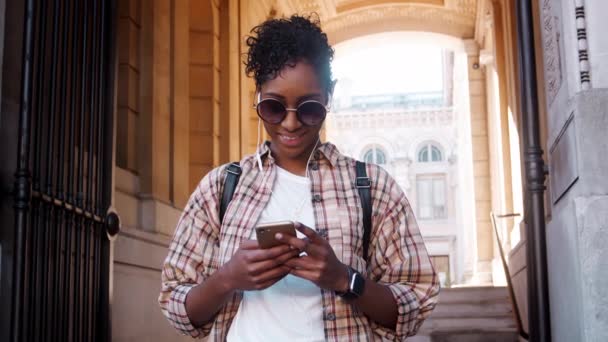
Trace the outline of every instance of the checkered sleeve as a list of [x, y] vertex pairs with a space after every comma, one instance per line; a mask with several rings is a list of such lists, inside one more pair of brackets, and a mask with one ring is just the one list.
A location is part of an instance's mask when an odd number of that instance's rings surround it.
[[438, 301], [439, 283], [427, 252], [410, 204], [402, 191], [388, 175], [385, 180], [387, 184], [382, 185], [384, 190], [379, 206], [382, 210], [376, 218], [375, 236], [376, 240], [371, 268], [372, 278], [380, 283], [388, 286], [392, 292], [398, 308], [398, 317], [395, 329], [388, 329], [377, 324], [373, 323], [374, 332], [386, 339], [394, 341], [403, 341], [406, 337], [415, 335], [422, 323], [430, 314]]
[[194, 327], [187, 315], [185, 307], [186, 296], [190, 290], [210, 276], [217, 268], [217, 257], [219, 246], [218, 192], [221, 172], [216, 169], [203, 178], [190, 198], [179, 220], [162, 269], [162, 281], [161, 292], [158, 299], [162, 311], [173, 327], [183, 334], [195, 337], [204, 337], [210, 333], [213, 321], [207, 323], [200, 327]]

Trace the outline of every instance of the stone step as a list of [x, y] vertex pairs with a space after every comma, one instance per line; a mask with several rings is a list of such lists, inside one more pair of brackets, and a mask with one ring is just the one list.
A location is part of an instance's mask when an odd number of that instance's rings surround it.
[[470, 304], [468, 303], [440, 303], [435, 309], [432, 314], [432, 318], [457, 318], [464, 317], [468, 318], [479, 317], [491, 317], [495, 318], [506, 317], [512, 317], [513, 313], [511, 305], [509, 302], [503, 302], [501, 303], [494, 303], [483, 305], [475, 303]]
[[422, 326], [418, 335], [407, 340], [409, 342], [482, 342], [486, 341], [509, 342], [514, 342], [518, 340], [517, 331], [507, 288], [503, 287], [464, 287], [443, 289], [440, 294], [439, 302], [431, 316]]
[[481, 317], [465, 318], [467, 317], [455, 318], [451, 317], [449, 318], [431, 317], [424, 322], [421, 328], [421, 332], [465, 332], [469, 331], [480, 332], [516, 332], [516, 325], [514, 319], [511, 317], [502, 317], [498, 318], [492, 317]]
[[486, 304], [494, 302], [509, 302], [509, 295], [506, 287], [462, 287], [458, 288], [452, 288], [442, 289], [440, 293], [440, 303], [444, 304], [451, 303], [465, 303], [470, 304], [475, 303], [482, 304]]
[[457, 333], [451, 332], [449, 333], [434, 333], [430, 338], [430, 342], [518, 342], [518, 334], [514, 332], [497, 332], [487, 333], [467, 332]]

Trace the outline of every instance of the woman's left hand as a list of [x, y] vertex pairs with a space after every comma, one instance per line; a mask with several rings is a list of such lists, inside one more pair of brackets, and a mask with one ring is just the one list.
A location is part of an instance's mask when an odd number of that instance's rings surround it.
[[304, 234], [306, 238], [302, 239], [278, 233], [275, 238], [307, 254], [298, 258], [293, 258], [285, 262], [285, 265], [292, 268], [290, 273], [296, 276], [309, 280], [323, 289], [344, 292], [348, 289], [348, 271], [346, 266], [338, 260], [328, 241], [318, 235], [316, 231], [299, 223], [295, 223], [296, 229]]

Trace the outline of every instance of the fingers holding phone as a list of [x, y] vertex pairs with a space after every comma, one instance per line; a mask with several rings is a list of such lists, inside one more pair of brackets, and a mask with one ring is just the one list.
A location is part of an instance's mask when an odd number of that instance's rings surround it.
[[296, 250], [306, 252], [306, 256], [290, 259], [285, 264], [293, 269], [289, 272], [293, 275], [309, 280], [324, 289], [342, 291], [349, 275], [346, 266], [338, 260], [330, 244], [314, 230], [297, 222], [295, 226], [297, 230], [305, 235], [306, 239], [300, 239], [289, 235], [278, 234], [277, 239], [291, 246]]
[[269, 248], [263, 249], [258, 245], [258, 241], [254, 240], [245, 240], [241, 242], [238, 250], [224, 267], [225, 274], [230, 287], [236, 290], [261, 290], [271, 286], [289, 273], [291, 269], [284, 263], [292, 258], [297, 256], [299, 252], [290, 248], [288, 245], [282, 244]]

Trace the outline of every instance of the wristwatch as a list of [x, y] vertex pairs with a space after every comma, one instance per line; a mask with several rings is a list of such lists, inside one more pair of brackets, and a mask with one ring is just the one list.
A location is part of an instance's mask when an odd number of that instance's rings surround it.
[[336, 292], [337, 295], [347, 300], [354, 299], [361, 297], [363, 294], [365, 286], [365, 280], [363, 276], [358, 272], [351, 267], [347, 267], [348, 271], [348, 277], [349, 281], [347, 291], [345, 292]]

